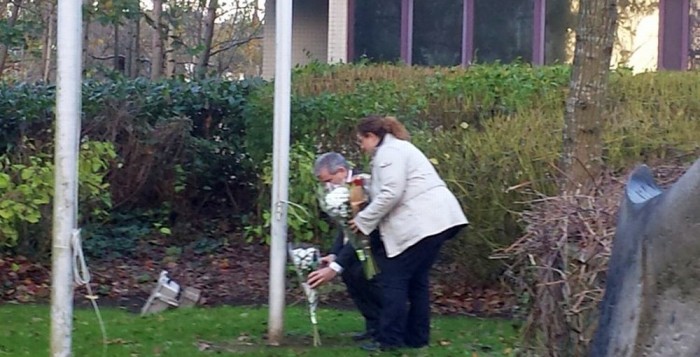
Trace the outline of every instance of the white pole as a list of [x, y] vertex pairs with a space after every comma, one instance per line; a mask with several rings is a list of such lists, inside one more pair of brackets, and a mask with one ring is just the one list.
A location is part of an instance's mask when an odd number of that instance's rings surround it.
[[57, 35], [57, 83], [56, 106], [55, 160], [55, 175], [53, 223], [52, 273], [51, 318], [51, 357], [68, 357], [72, 355], [72, 345], [73, 290], [71, 237], [77, 225], [77, 196], [78, 182], [77, 177], [81, 106], [82, 7], [82, 0], [58, 0]]
[[274, 110], [273, 175], [272, 205], [273, 219], [271, 223], [271, 239], [269, 295], [268, 343], [272, 345], [279, 345], [283, 335], [283, 318], [285, 303], [285, 268], [287, 249], [287, 212], [289, 164], [290, 119], [291, 71], [292, 17], [292, 0], [277, 0], [275, 6], [276, 17], [275, 48]]

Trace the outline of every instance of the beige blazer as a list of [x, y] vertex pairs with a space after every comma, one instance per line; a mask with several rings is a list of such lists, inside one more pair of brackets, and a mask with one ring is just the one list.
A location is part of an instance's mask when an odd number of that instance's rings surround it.
[[392, 134], [387, 134], [375, 152], [372, 162], [372, 172], [369, 192], [371, 203], [354, 218], [355, 224], [364, 234], [368, 234], [378, 227], [389, 258], [395, 257], [424, 238], [444, 231], [458, 225], [469, 224], [456, 197], [451, 193], [426, 156], [410, 142], [397, 139]]

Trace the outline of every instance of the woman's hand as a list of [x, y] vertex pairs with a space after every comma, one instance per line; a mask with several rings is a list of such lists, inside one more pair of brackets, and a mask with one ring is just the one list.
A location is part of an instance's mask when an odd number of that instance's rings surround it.
[[349, 226], [353, 233], [357, 234], [361, 232], [360, 231], [358, 227], [356, 225], [353, 218], [349, 222]]

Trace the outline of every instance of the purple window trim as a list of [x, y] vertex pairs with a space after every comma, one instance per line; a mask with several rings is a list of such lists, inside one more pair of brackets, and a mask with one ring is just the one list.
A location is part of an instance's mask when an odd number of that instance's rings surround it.
[[462, 58], [461, 63], [464, 67], [472, 65], [474, 44], [474, 16], [475, 0], [463, 0], [463, 9], [462, 40]]
[[664, 38], [666, 23], [665, 15], [666, 11], [665, 4], [665, 0], [659, 0], [659, 24], [658, 37], [657, 60], [657, 70], [662, 70], [664, 66], [665, 59], [664, 50], [665, 43]]
[[347, 7], [348, 5], [347, 14], [347, 45], [346, 54], [347, 58], [346, 62], [349, 63], [353, 62], [355, 58], [355, 0], [347, 0]]
[[406, 64], [411, 65], [412, 63], [413, 29], [413, 18], [414, 0], [402, 0], [401, 5], [401, 23], [400, 46], [400, 56], [402, 61]]
[[533, 65], [538, 65], [540, 66], [545, 64], [545, 36], [546, 0], [534, 0], [533, 37], [532, 61]]
[[[676, 9], [675, 5], [678, 5], [677, 0], [659, 0], [659, 20], [658, 43], [658, 49], [657, 70], [688, 70], [690, 38], [690, 4], [689, 0], [681, 0], [680, 9], [681, 22], [680, 39], [671, 39], [681, 42], [677, 53], [666, 48], [671, 44], [666, 44], [666, 32], [671, 31], [669, 27], [674, 25], [678, 19], [672, 19], [673, 21], [669, 21], [667, 12], [670, 11], [672, 15]], [[674, 66], [669, 63], [675, 62]], [[680, 68], [675, 69], [676, 65]]]

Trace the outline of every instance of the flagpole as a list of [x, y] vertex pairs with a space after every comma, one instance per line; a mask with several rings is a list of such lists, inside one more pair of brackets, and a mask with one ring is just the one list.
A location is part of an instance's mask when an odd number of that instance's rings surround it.
[[51, 357], [67, 357], [72, 355], [73, 284], [71, 239], [77, 224], [78, 160], [81, 108], [82, 2], [74, 0], [58, 0], [57, 33], [57, 77], [54, 179], [52, 266], [51, 321]]
[[276, 0], [275, 5], [276, 18], [275, 45], [274, 110], [273, 171], [272, 206], [270, 265], [269, 296], [268, 341], [270, 345], [279, 345], [282, 339], [283, 333], [285, 298], [285, 267], [287, 251], [287, 212], [289, 169], [290, 119], [291, 71], [292, 17], [292, 0]]

